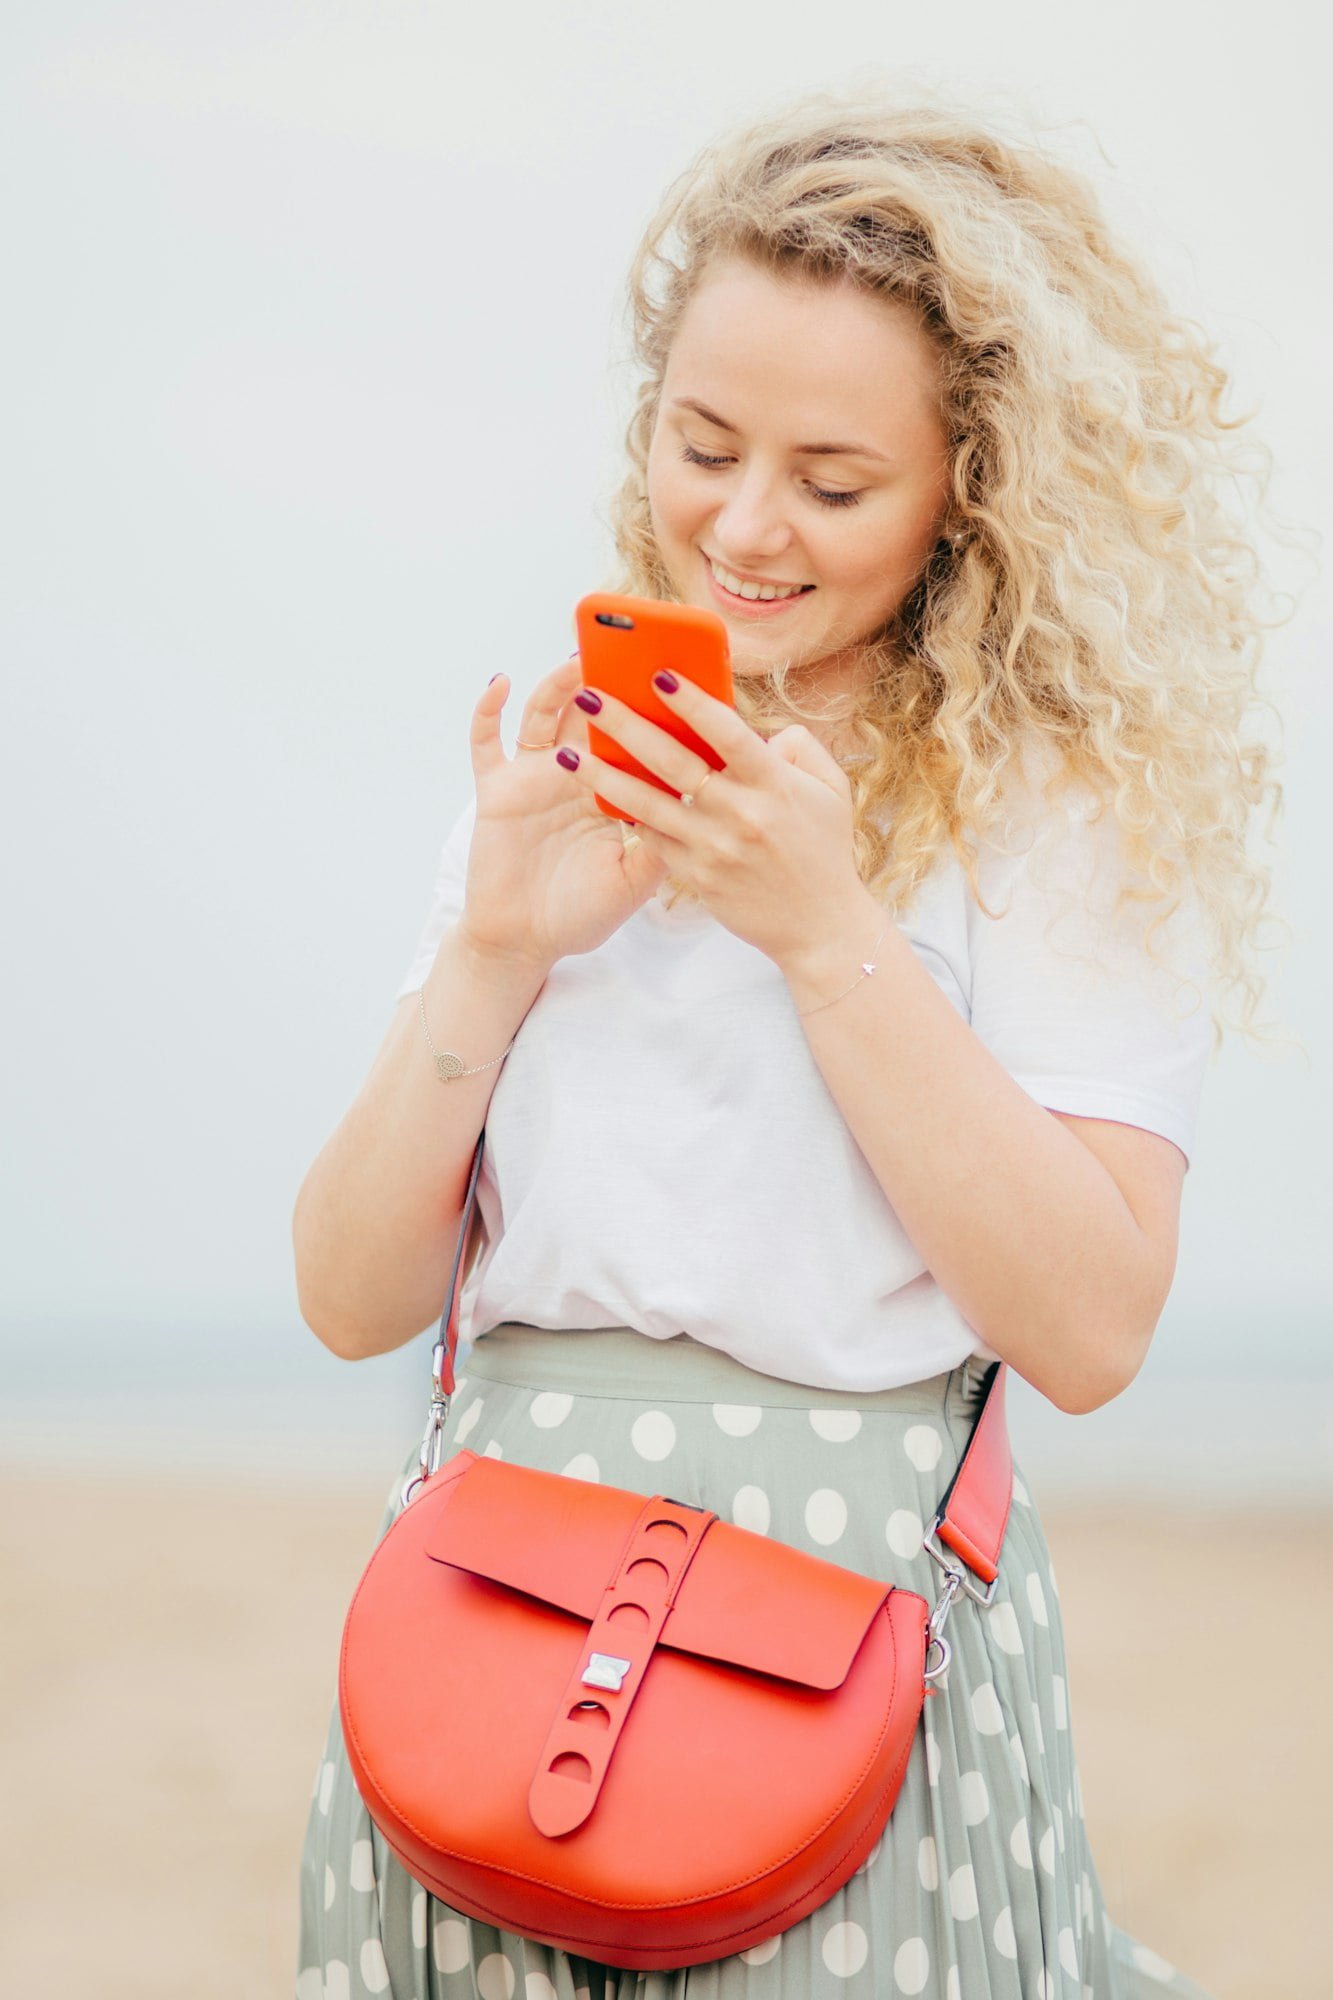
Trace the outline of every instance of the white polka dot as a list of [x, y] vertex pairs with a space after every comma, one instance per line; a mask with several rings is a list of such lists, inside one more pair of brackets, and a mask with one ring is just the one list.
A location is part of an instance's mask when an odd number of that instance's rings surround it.
[[525, 1977], [524, 2000], [559, 2000], [557, 1988], [548, 1976], [539, 1970], [527, 1972]]
[[962, 2000], [960, 1975], [957, 1967], [951, 1966], [948, 1971], [945, 1989], [945, 2000]]
[[462, 1970], [470, 1960], [468, 1926], [459, 1918], [440, 1919], [434, 1926], [432, 1944], [436, 1969], [443, 1973], [450, 1973]]
[[848, 1516], [847, 1503], [841, 1494], [831, 1488], [821, 1488], [810, 1494], [805, 1507], [805, 1526], [812, 1540], [826, 1546], [838, 1540], [846, 1528]]
[[427, 1899], [424, 1891], [418, 1891], [413, 1894], [411, 1905], [411, 1934], [413, 1946], [419, 1950], [425, 1947], [427, 1935]]
[[1052, 1702], [1057, 1730], [1067, 1730], [1068, 1722], [1067, 1691], [1065, 1679], [1060, 1676], [1053, 1676], [1051, 1684]]
[[724, 1404], [714, 1404], [712, 1408], [714, 1420], [719, 1428], [728, 1436], [743, 1437], [751, 1435], [757, 1429], [762, 1417], [762, 1409], [756, 1406]]
[[1020, 1737], [1016, 1735], [1009, 1740], [1011, 1751], [1018, 1767], [1025, 1786], [1030, 1787], [1031, 1780], [1025, 1751]]
[[1011, 1853], [1015, 1861], [1022, 1867], [1031, 1870], [1033, 1866], [1033, 1860], [1028, 1822], [1024, 1819], [1016, 1823], [1012, 1831], [1009, 1844]]
[[1044, 1755], [1045, 1750], [1044, 1733], [1039, 1705], [1035, 1701], [1032, 1705], [1033, 1729], [1038, 1755]]
[[932, 1426], [917, 1425], [909, 1428], [904, 1437], [904, 1449], [911, 1464], [920, 1472], [930, 1472], [936, 1467], [943, 1453], [943, 1441], [938, 1431]]
[[775, 1935], [737, 1954], [742, 1961], [750, 1965], [760, 1965], [766, 1963], [776, 1956], [781, 1946], [781, 1935]]
[[359, 1840], [352, 1847], [349, 1869], [349, 1884], [353, 1890], [365, 1892], [373, 1891], [375, 1885], [372, 1843], [368, 1840]]
[[886, 1526], [886, 1539], [892, 1552], [904, 1559], [910, 1559], [922, 1552], [923, 1524], [920, 1516], [910, 1510], [900, 1509], [890, 1514]]
[[737, 1490], [732, 1502], [732, 1519], [734, 1524], [760, 1534], [768, 1534], [771, 1512], [769, 1497], [761, 1488], [753, 1485], [746, 1485]]
[[1043, 1968], [1038, 1975], [1038, 1987], [1037, 2000], [1054, 2000], [1055, 1992], [1055, 1985], [1053, 1976], [1047, 1969]]
[[1049, 1622], [1045, 1597], [1040, 1580], [1035, 1573], [1029, 1573], [1026, 1582], [1026, 1590], [1032, 1617], [1036, 1625], [1047, 1627]]
[[1063, 1852], [1065, 1848], [1064, 1816], [1061, 1808], [1057, 1804], [1053, 1810], [1058, 1849]]
[[575, 1455], [562, 1470], [566, 1476], [591, 1482], [600, 1482], [600, 1470], [597, 1460], [590, 1454], [585, 1452]]
[[1053, 1827], [1048, 1827], [1040, 1837], [1037, 1853], [1039, 1863], [1044, 1872], [1053, 1877], [1055, 1870], [1054, 1866], [1055, 1848], [1055, 1833]]
[[487, 1444], [482, 1455], [495, 1459], [503, 1459], [503, 1448], [497, 1440], [491, 1439]]
[[1017, 1945], [1011, 1909], [1006, 1907], [995, 1921], [992, 1934], [996, 1948], [1002, 1957], [1013, 1960], [1017, 1959]]
[[1072, 1928], [1065, 1927], [1060, 1931], [1058, 1939], [1058, 1955], [1061, 1966], [1071, 1977], [1078, 1978], [1080, 1970], [1076, 1944]]
[[860, 1970], [868, 1955], [868, 1942], [866, 1933], [860, 1924], [853, 1921], [842, 1921], [832, 1925], [822, 1941], [822, 1957], [829, 1972], [841, 1977], [852, 1977]]
[[857, 1873], [867, 1872], [873, 1867], [881, 1851], [883, 1844], [883, 1837], [881, 1834]]
[[1012, 1497], [1014, 1502], [1025, 1507], [1030, 1507], [1031, 1503], [1029, 1493], [1021, 1479], [1015, 1474], [1012, 1483]]
[[331, 1960], [324, 1967], [324, 2000], [350, 2000], [350, 1977], [347, 1965], [343, 1961]]
[[1103, 1906], [1101, 1915], [1104, 1939], [1108, 1945], [1111, 1943], [1114, 1929], [1108, 1908]]
[[929, 1951], [923, 1938], [917, 1937], [904, 1941], [894, 1956], [894, 1979], [899, 1992], [915, 1996], [923, 1991], [929, 1978], [930, 1964]]
[[295, 1987], [294, 2000], [323, 2000], [324, 1983], [322, 1969], [318, 1967], [304, 1969], [298, 1976]]
[[1149, 1976], [1165, 1981], [1173, 1980], [1176, 1976], [1175, 1967], [1150, 1948], [1137, 1943], [1132, 1950], [1132, 1956], [1135, 1967]]
[[320, 1773], [318, 1792], [318, 1807], [321, 1814], [328, 1814], [335, 1776], [334, 1765], [330, 1762], [325, 1762]]
[[383, 1993], [389, 1986], [389, 1975], [381, 1941], [377, 1938], [367, 1938], [362, 1945], [360, 1955], [361, 1978], [370, 1994]]
[[949, 1882], [949, 1898], [951, 1911], [956, 1920], [965, 1921], [976, 1916], [979, 1908], [974, 1872], [972, 1865], [964, 1864], [951, 1874]]
[[862, 1421], [861, 1412], [854, 1410], [828, 1409], [812, 1409], [808, 1413], [810, 1423], [816, 1434], [827, 1442], [848, 1442], [859, 1433]]
[[974, 1724], [980, 1734], [986, 1736], [1001, 1734], [1004, 1729], [1004, 1720], [1000, 1704], [994, 1686], [987, 1681], [978, 1686], [973, 1692], [970, 1705]]
[[634, 1448], [640, 1457], [652, 1461], [662, 1460], [673, 1450], [676, 1440], [675, 1425], [669, 1415], [659, 1410], [651, 1410], [642, 1413], [635, 1421], [631, 1429], [631, 1440]]
[[986, 1628], [1002, 1651], [1011, 1656], [1021, 1655], [1023, 1649], [1020, 1629], [1014, 1607], [1008, 1599], [1001, 1599], [996, 1601], [985, 1615]]
[[509, 1960], [500, 1953], [489, 1953], [479, 1962], [476, 1975], [476, 1984], [479, 2000], [511, 2000], [515, 1986], [515, 1971]]
[[1085, 1928], [1092, 1929], [1094, 1914], [1094, 1903], [1091, 1882], [1089, 1876], [1086, 1872], [1081, 1877], [1080, 1898], [1081, 1920]]
[[1059, 1588], [1055, 1570], [1053, 1564], [1048, 1564], [1048, 1574], [1053, 1594], [1058, 1600], [1059, 1596]]
[[529, 1407], [529, 1414], [533, 1423], [541, 1428], [553, 1428], [565, 1421], [573, 1407], [573, 1396], [567, 1393], [544, 1391], [535, 1395]]
[[938, 1785], [941, 1766], [941, 1754], [938, 1742], [931, 1731], [927, 1730], [925, 1738], [928, 1784], [933, 1787]]
[[324, 1883], [324, 1909], [326, 1913], [332, 1906], [336, 1896], [336, 1881], [332, 1867], [326, 1864]]
[[923, 1888], [930, 1892], [937, 1891], [939, 1884], [939, 1876], [937, 1846], [933, 1837], [925, 1835], [920, 1842], [918, 1850], [918, 1873]]
[[964, 1824], [970, 1826], [978, 1825], [986, 1819], [990, 1809], [988, 1792], [982, 1773], [974, 1770], [961, 1775], [959, 1782], [959, 1799]]
[[470, 1405], [458, 1420], [454, 1433], [454, 1444], [461, 1444], [471, 1432], [479, 1420], [483, 1407], [484, 1398]]

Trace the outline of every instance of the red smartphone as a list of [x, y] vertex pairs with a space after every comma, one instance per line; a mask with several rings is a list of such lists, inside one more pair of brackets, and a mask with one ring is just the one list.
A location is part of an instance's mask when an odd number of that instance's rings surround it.
[[[728, 705], [735, 706], [728, 631], [721, 616], [705, 608], [602, 591], [584, 596], [576, 606], [576, 627], [583, 685], [605, 690], [697, 752], [712, 768], [722, 768], [723, 760], [662, 699], [652, 684], [653, 675], [664, 668], [673, 668]], [[587, 718], [589, 748], [598, 758], [679, 798], [675, 791]], [[593, 792], [603, 813], [634, 826], [633, 816]]]

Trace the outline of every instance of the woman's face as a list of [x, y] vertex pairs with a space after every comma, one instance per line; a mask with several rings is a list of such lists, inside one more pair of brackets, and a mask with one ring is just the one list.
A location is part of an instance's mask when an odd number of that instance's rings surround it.
[[[856, 646], [884, 623], [909, 593], [941, 532], [949, 492], [947, 441], [939, 414], [936, 350], [907, 309], [839, 285], [775, 278], [743, 259], [729, 259], [710, 270], [685, 309], [670, 352], [647, 468], [648, 501], [660, 555], [680, 600], [718, 611], [727, 624], [736, 674], [759, 674], [785, 658], [798, 670], [802, 689], [854, 686]], [[808, 586], [800, 595], [773, 602], [747, 602], [717, 580], [718, 568], [735, 579]]]

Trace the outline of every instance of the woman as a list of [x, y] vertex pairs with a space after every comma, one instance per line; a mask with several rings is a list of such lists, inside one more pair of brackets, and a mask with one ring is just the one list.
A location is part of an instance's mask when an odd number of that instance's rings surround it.
[[[487, 1240], [463, 1299], [470, 1335], [443, 1443], [679, 1500], [934, 1598], [924, 1536], [997, 1356], [1069, 1413], [1093, 1410], [1133, 1380], [1166, 1300], [1211, 1028], [1203, 988], [1233, 980], [1261, 899], [1244, 832], [1267, 784], [1265, 751], [1241, 736], [1255, 651], [1244, 540], [1224, 511], [1223, 376], [1104, 224], [1088, 186], [1065, 166], [940, 104], [858, 104], [812, 96], [709, 149], [666, 195], [630, 279], [642, 378], [614, 526], [622, 568], [609, 587], [709, 607], [726, 621], [737, 684], [734, 712], [680, 674], [660, 694], [723, 759], [719, 770], [563, 664], [534, 686], [510, 757], [499, 732], [510, 679], [495, 675], [471, 715], [475, 797], [449, 833], [424, 934], [372, 1073], [302, 1186], [294, 1226], [302, 1313], [331, 1349], [351, 1359], [399, 1347], [440, 1316], [474, 1144], [487, 1128], [479, 1199]], [[1199, 1991], [1113, 1924], [1084, 1835], [1055, 1581], [1038, 1516], [1017, 1480], [996, 1604], [956, 1611], [947, 1692], [928, 1706], [895, 1811], [868, 1862], [814, 1914], [756, 1949], [671, 1973], [619, 1971], [469, 1920], [420, 1890], [385, 1847], [351, 1781], [335, 1708], [302, 1856], [299, 1996], [764, 1996], [1157, 1996]], [[672, 789], [624, 776], [589, 752], [586, 714]], [[599, 812], [595, 790], [629, 814], [636, 832]], [[462, 1058], [441, 1097], [438, 1052]]]

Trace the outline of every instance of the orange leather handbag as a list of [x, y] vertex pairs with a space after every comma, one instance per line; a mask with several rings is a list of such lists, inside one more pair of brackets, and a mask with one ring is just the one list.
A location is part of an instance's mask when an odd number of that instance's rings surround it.
[[461, 1270], [474, 1216], [484, 1131], [474, 1157], [446, 1308], [433, 1350], [433, 1396], [418, 1469], [404, 1485], [404, 1507], [372, 1553], [346, 1617], [340, 1657], [339, 1706], [350, 1766], [372, 1819], [408, 1873], [455, 1910], [568, 1952], [631, 1969], [675, 1968], [733, 1954], [789, 1928], [829, 1898], [870, 1855], [900, 1790], [927, 1688], [948, 1666], [944, 1624], [958, 1590], [991, 1602], [1010, 1501], [1012, 1469], [1003, 1411], [1004, 1364], [993, 1368], [971, 1438], [925, 1542], [945, 1573], [938, 1603], [727, 1522], [709, 1509], [460, 1451], [440, 1464], [443, 1426], [453, 1388]]

